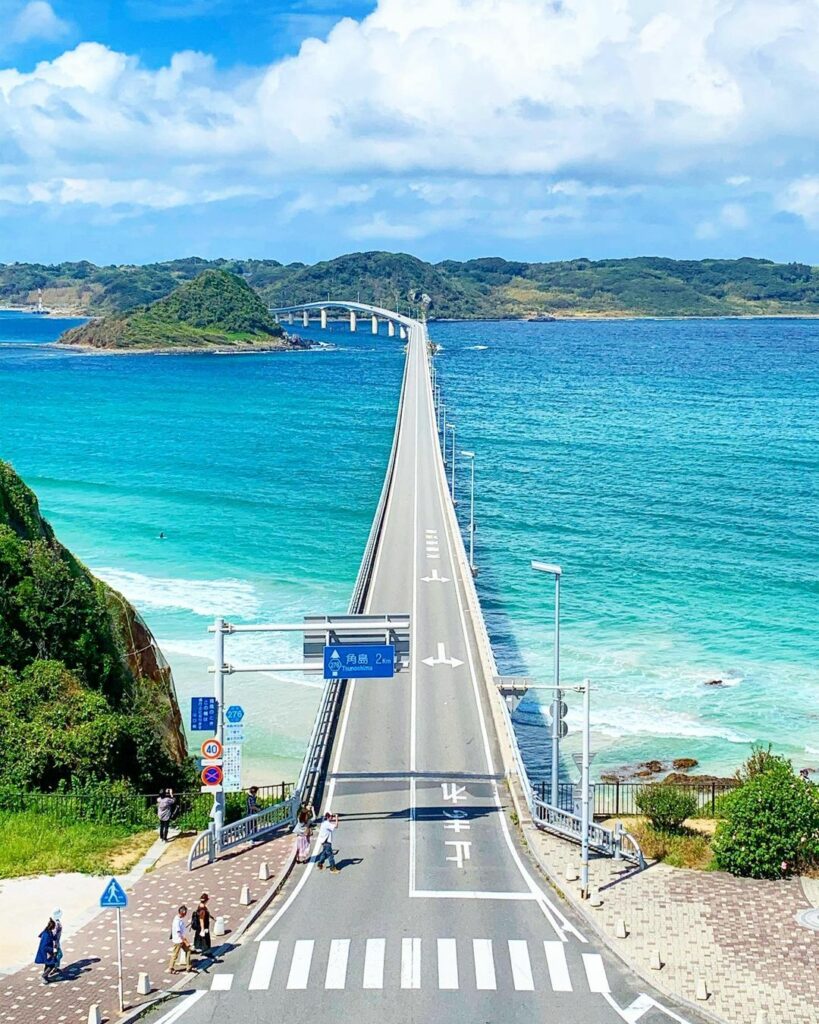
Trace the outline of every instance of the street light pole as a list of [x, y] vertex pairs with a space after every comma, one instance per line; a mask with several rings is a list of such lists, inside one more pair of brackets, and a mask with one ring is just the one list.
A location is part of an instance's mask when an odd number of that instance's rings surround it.
[[[214, 624], [215, 635], [214, 697], [216, 701], [216, 726], [215, 737], [223, 746], [224, 738], [224, 667], [225, 663], [224, 652], [224, 620], [217, 617]], [[224, 793], [219, 786], [219, 791], [213, 793], [214, 801], [212, 815], [217, 837], [224, 825]]]
[[562, 569], [559, 565], [532, 560], [531, 565], [533, 570], [553, 575], [555, 580], [554, 623], [554, 665], [553, 669], [554, 691], [552, 710], [550, 803], [555, 807], [559, 806], [560, 731], [562, 724], [562, 717], [559, 713], [562, 701], [562, 692], [560, 686], [560, 584]]
[[446, 441], [445, 428], [446, 420], [445, 416], [446, 410], [446, 402], [442, 401], [440, 407], [440, 422], [439, 431], [441, 435], [441, 441], [444, 466], [446, 466], [447, 461], [446, 450]]
[[455, 462], [456, 464], [455, 447], [456, 429], [454, 424], [445, 423], [445, 429], [451, 430], [452, 436], [452, 441], [451, 478], [451, 484], [450, 486], [453, 505], [455, 504]]
[[588, 899], [590, 894], [589, 887], [589, 836], [590, 814], [589, 796], [590, 784], [590, 694], [591, 684], [587, 678], [583, 684], [583, 729], [582, 740], [581, 795], [581, 899]]
[[475, 452], [463, 450], [460, 454], [469, 459], [471, 472], [470, 477], [470, 511], [469, 534], [469, 560], [470, 568], [474, 577], [476, 572], [474, 560], [474, 497], [475, 491], [474, 487], [475, 477]]

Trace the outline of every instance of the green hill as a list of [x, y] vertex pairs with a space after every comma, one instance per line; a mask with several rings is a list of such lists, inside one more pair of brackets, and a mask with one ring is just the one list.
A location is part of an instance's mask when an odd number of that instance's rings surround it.
[[185, 741], [171, 673], [149, 630], [126, 599], [92, 575], [56, 538], [50, 525], [41, 515], [35, 495], [7, 463], [0, 461], [0, 786], [49, 790], [63, 784], [126, 779], [145, 792], [184, 782], [189, 771]]
[[[587, 259], [531, 263], [494, 258], [428, 263], [408, 254], [380, 252], [351, 253], [313, 265], [280, 263], [274, 260], [206, 260], [189, 258], [142, 266], [97, 267], [86, 262], [50, 266], [21, 264], [0, 266], [0, 304], [35, 303], [40, 288], [46, 305], [74, 308], [95, 315], [139, 310], [139, 315], [126, 325], [116, 316], [90, 332], [91, 344], [155, 347], [171, 326], [179, 344], [202, 344], [202, 335], [189, 332], [223, 327], [218, 323], [195, 327], [163, 305], [148, 306], [207, 273], [217, 272], [215, 291], [219, 292], [228, 278], [248, 286], [268, 305], [284, 305], [325, 298], [351, 298], [395, 308], [417, 309], [423, 293], [430, 297], [429, 316], [442, 318], [521, 317], [545, 313], [561, 316], [694, 315], [819, 315], [819, 268], [797, 263], [778, 264], [762, 259], [680, 261], [656, 257], [591, 261]], [[256, 327], [264, 313], [256, 306]]]
[[108, 349], [184, 350], [209, 348], [266, 349], [298, 347], [299, 343], [287, 337], [269, 314], [259, 295], [241, 278], [221, 269], [205, 269], [195, 278], [175, 288], [170, 294], [146, 307], [129, 312], [110, 315], [66, 332], [60, 340], [62, 344]]

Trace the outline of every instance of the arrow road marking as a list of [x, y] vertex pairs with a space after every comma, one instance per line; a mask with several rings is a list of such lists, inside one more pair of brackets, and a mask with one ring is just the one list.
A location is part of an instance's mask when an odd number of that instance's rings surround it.
[[423, 659], [423, 663], [431, 667], [441, 664], [444, 664], [454, 668], [463, 664], [463, 661], [453, 657], [447, 658], [445, 651], [445, 645], [442, 641], [437, 644], [437, 657], [430, 656], [430, 657]]
[[443, 577], [439, 575], [437, 568], [433, 568], [431, 571], [431, 576], [427, 576], [420, 578], [425, 582], [438, 582], [445, 583], [450, 581], [449, 578]]

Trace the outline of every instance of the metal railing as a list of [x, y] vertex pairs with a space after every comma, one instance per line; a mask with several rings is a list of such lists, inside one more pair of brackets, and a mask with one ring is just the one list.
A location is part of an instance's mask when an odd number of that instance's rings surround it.
[[[209, 863], [228, 850], [268, 835], [271, 832], [291, 827], [295, 819], [296, 806], [293, 786], [284, 800], [264, 808], [256, 814], [243, 817], [217, 830], [212, 821], [207, 829], [198, 836], [192, 845], [188, 857], [188, 870], [192, 870], [202, 862]], [[271, 789], [279, 789], [279, 787], [265, 787]], [[283, 792], [285, 784], [281, 784]]]
[[[737, 787], [741, 783], [733, 780], [699, 782], [693, 781], [689, 783], [614, 782], [610, 783], [595, 782], [591, 785], [593, 814], [604, 818], [637, 815], [641, 813], [637, 802], [640, 794], [657, 785], [668, 785], [696, 799], [698, 816], [715, 817], [719, 799]], [[579, 790], [574, 783], [560, 783], [557, 801], [550, 801], [550, 787], [547, 781], [542, 781], [534, 785], [535, 796], [543, 803], [550, 802], [563, 809], [573, 808], [575, 802], [579, 797]]]

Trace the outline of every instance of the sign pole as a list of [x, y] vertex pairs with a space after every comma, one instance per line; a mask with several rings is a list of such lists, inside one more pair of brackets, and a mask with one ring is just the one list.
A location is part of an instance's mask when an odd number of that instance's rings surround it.
[[[216, 713], [216, 725], [215, 736], [222, 746], [224, 738], [224, 621], [221, 617], [215, 619], [215, 658], [214, 681], [214, 696], [217, 702]], [[212, 814], [216, 833], [217, 848], [220, 841], [221, 830], [224, 826], [224, 796], [222, 792], [215, 792]]]
[[118, 984], [119, 1004], [120, 1012], [125, 1011], [123, 985], [122, 939], [121, 914], [121, 910], [118, 906], [116, 910], [117, 932], [118, 966]]

